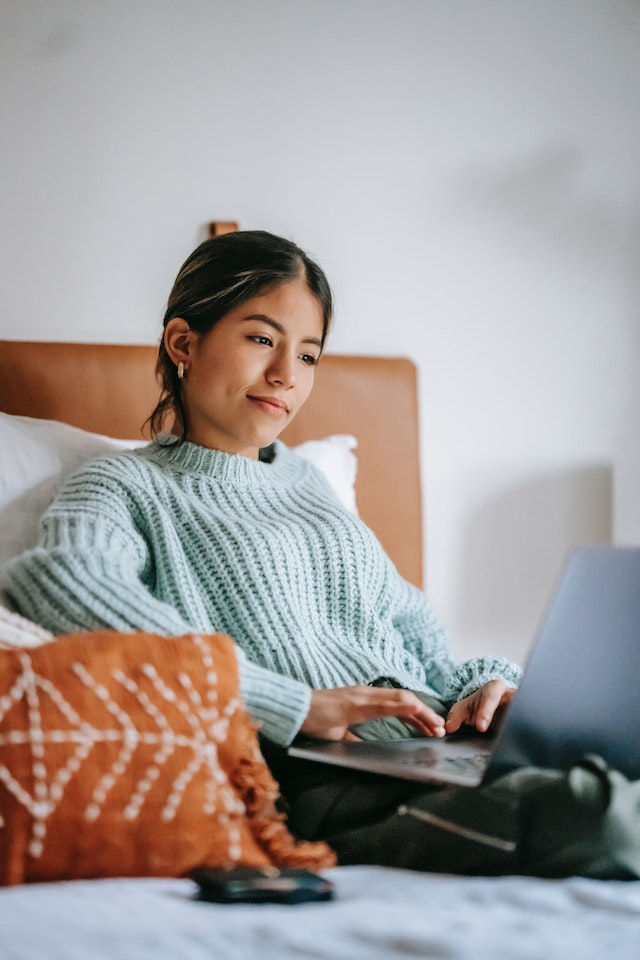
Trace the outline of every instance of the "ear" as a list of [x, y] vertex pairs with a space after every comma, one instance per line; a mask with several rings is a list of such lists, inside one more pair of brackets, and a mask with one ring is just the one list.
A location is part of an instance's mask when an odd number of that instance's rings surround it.
[[166, 351], [169, 357], [176, 366], [182, 361], [187, 369], [190, 357], [194, 345], [198, 338], [198, 334], [191, 329], [187, 321], [179, 317], [174, 317], [166, 325], [163, 338]]

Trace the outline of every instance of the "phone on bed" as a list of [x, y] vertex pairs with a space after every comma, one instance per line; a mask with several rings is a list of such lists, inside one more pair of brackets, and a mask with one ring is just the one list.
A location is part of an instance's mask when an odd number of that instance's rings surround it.
[[334, 890], [330, 881], [316, 874], [302, 869], [267, 867], [234, 867], [230, 868], [197, 868], [190, 875], [199, 887], [195, 899], [210, 902], [230, 904], [235, 903], [272, 903], [291, 904], [327, 900], [332, 899]]

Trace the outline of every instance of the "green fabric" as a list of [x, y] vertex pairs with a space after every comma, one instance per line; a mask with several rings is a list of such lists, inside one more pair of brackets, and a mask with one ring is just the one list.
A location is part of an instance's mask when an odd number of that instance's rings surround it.
[[549, 773], [544, 781], [522, 785], [526, 771], [511, 774], [500, 787], [521, 792], [520, 817], [524, 826], [520, 848], [520, 858], [529, 871], [548, 878], [576, 874], [597, 878], [640, 879], [640, 781], [629, 781], [620, 773], [612, 769], [598, 756], [591, 755], [565, 773]]
[[553, 878], [577, 875], [601, 879], [640, 879], [640, 782], [630, 782], [619, 773], [608, 768], [602, 759], [591, 755], [565, 772], [526, 767], [506, 775], [489, 785], [471, 789], [420, 786], [404, 781], [347, 771], [324, 773], [324, 780], [303, 761], [284, 763], [277, 770], [290, 799], [289, 825], [300, 837], [325, 839], [335, 848], [341, 864], [376, 864], [431, 871], [479, 875], [522, 874]]

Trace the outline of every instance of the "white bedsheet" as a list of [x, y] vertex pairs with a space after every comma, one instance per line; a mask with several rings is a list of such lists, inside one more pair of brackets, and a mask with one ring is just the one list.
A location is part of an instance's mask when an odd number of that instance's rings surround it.
[[342, 867], [326, 872], [336, 884], [337, 897], [333, 902], [290, 906], [221, 906], [193, 901], [194, 884], [185, 880], [101, 880], [0, 889], [0, 957], [4, 960], [247, 960], [288, 960], [292, 958], [325, 958], [329, 960], [391, 960], [420, 957], [453, 960], [596, 960], [640, 960], [640, 882], [626, 883], [583, 880], [548, 881], [523, 878], [462, 878], [372, 867]]

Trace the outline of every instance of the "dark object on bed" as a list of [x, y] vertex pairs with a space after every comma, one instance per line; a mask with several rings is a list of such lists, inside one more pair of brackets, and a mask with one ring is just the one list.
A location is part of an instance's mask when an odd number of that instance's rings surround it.
[[196, 899], [211, 902], [230, 904], [235, 903], [274, 903], [293, 904], [317, 901], [325, 901], [333, 898], [333, 885], [329, 880], [305, 870], [290, 868], [290, 869], [235, 867], [228, 869], [198, 869], [191, 874], [193, 880], [198, 884], [199, 889]]

